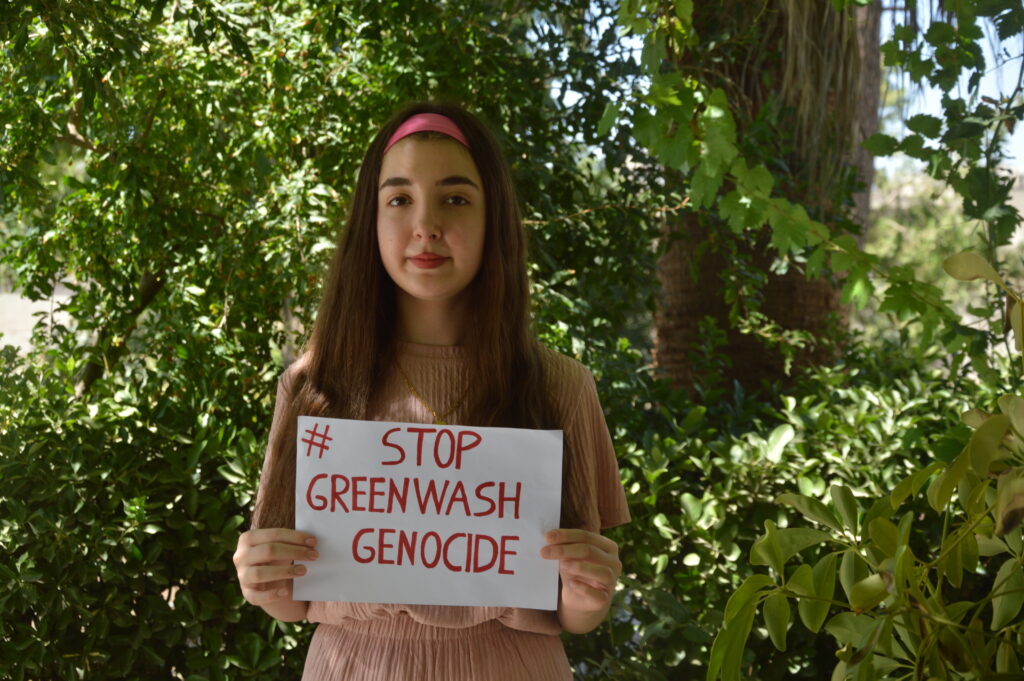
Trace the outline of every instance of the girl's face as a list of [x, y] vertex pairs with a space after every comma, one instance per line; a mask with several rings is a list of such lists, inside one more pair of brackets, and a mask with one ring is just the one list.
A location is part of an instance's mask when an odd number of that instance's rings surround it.
[[379, 180], [377, 230], [378, 243], [384, 267], [402, 295], [421, 301], [446, 302], [455, 300], [474, 278], [481, 264], [485, 234], [485, 207], [482, 181], [469, 151], [455, 140], [428, 140], [406, 137], [395, 144], [383, 157]]

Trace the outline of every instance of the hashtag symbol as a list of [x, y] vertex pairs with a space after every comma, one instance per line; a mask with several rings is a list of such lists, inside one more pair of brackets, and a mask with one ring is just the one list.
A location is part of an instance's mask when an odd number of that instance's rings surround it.
[[305, 432], [308, 437], [300, 440], [308, 445], [306, 456], [310, 456], [314, 447], [319, 448], [318, 458], [322, 458], [324, 450], [328, 448], [328, 443], [334, 439], [328, 436], [329, 425], [325, 425], [323, 433], [318, 432], [319, 424], [314, 424], [313, 429], [307, 429]]

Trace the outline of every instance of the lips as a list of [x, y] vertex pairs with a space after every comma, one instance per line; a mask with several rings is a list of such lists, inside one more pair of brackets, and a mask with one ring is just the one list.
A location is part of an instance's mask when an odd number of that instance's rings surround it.
[[432, 253], [422, 253], [409, 258], [409, 261], [413, 263], [416, 267], [423, 269], [432, 269], [440, 266], [450, 258]]

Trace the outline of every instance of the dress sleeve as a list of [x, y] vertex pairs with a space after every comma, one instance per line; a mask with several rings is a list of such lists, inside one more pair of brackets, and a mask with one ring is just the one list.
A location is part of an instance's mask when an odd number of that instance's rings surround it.
[[578, 401], [564, 428], [566, 454], [573, 457], [571, 479], [567, 481], [569, 494], [582, 514], [583, 529], [595, 531], [627, 523], [631, 519], [611, 438], [598, 397], [594, 379], [589, 370], [580, 365], [581, 376], [578, 385]]

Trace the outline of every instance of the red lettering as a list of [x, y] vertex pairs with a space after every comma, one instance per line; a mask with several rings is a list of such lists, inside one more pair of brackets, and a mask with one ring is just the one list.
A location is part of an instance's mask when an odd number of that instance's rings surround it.
[[366, 476], [356, 476], [351, 478], [352, 490], [352, 511], [366, 511], [365, 506], [362, 506], [359, 497], [366, 494], [366, 490], [360, 489], [360, 483], [365, 483], [367, 479]]
[[359, 548], [359, 541], [362, 536], [369, 532], [374, 532], [373, 528], [363, 528], [357, 532], [353, 539], [352, 549], [352, 553], [355, 560], [360, 563], [369, 563], [373, 561], [375, 556], [373, 547], [370, 545], [366, 547], [367, 553], [365, 557], [360, 555]]
[[497, 506], [491, 497], [485, 495], [482, 491], [486, 488], [495, 486], [496, 482], [485, 482], [477, 486], [475, 490], [475, 496], [482, 501], [488, 503], [488, 509], [483, 511], [479, 511], [473, 514], [476, 516], [484, 516], [492, 514]]
[[415, 565], [415, 554], [416, 540], [418, 532], [414, 531], [409, 534], [402, 530], [399, 535], [399, 544], [397, 561], [399, 565], [404, 565], [404, 557], [407, 557], [410, 565]]
[[[456, 448], [457, 454], [456, 469], [461, 471], [462, 457], [463, 453], [478, 446], [482, 442], [482, 437], [476, 432], [467, 430], [459, 431], [458, 438], [458, 443]], [[463, 439], [470, 436], [476, 439], [470, 444], [465, 444]]]
[[423, 438], [424, 434], [433, 433], [438, 430], [434, 428], [415, 428], [411, 427], [407, 429], [409, 432], [418, 434], [417, 443], [417, 451], [416, 466], [422, 466], [422, 452]]
[[369, 495], [370, 499], [369, 508], [369, 512], [379, 513], [384, 512], [384, 508], [375, 506], [375, 498], [379, 496], [383, 497], [385, 494], [385, 490], [376, 488], [378, 484], [384, 485], [383, 484], [387, 479], [383, 477], [374, 477], [369, 479], [370, 489]]
[[504, 518], [504, 506], [505, 502], [514, 502], [514, 518], [519, 519], [520, 515], [519, 511], [522, 483], [520, 482], [515, 483], [515, 493], [509, 496], [505, 496], [506, 484], [503, 482], [499, 484], [499, 498], [498, 496], [499, 509], [498, 518]]
[[[498, 558], [498, 544], [494, 539], [487, 535], [478, 534], [473, 537], [474, 545], [474, 562], [472, 568], [472, 572], [484, 572], [490, 569], [494, 565]], [[485, 564], [481, 564], [480, 558], [481, 554], [481, 541], [485, 541], [491, 546], [490, 561]]]
[[467, 517], [472, 515], [470, 509], [464, 485], [462, 481], [456, 481], [444, 515], [450, 515], [453, 507], [457, 502], [461, 502], [464, 508], [464, 513]]
[[456, 572], [461, 572], [462, 568], [451, 563], [449, 559], [449, 549], [452, 542], [457, 538], [468, 536], [463, 533], [457, 533], [450, 536], [444, 543], [443, 558], [445, 566], [451, 571]]
[[512, 540], [519, 541], [519, 536], [502, 536], [501, 539], [500, 562], [498, 572], [500, 574], [515, 574], [513, 570], [507, 570], [505, 566], [505, 561], [507, 556], [512, 556], [517, 555], [517, 552], [509, 550], [506, 545], [507, 541]]
[[[454, 434], [449, 429], [441, 429], [438, 433], [435, 439], [434, 446], [434, 460], [437, 466], [442, 469], [450, 467], [455, 461], [456, 457], [456, 443]], [[442, 436], [447, 436], [449, 443], [448, 457], [443, 463], [440, 457], [440, 444]]]
[[[420, 548], [420, 554], [422, 566], [433, 569], [439, 561], [441, 556], [441, 540], [439, 535], [435, 532], [431, 531], [424, 534]], [[427, 539], [432, 537], [435, 545], [434, 555], [432, 562], [428, 561], [426, 554], [426, 545]]]
[[385, 542], [385, 533], [394, 533], [395, 529], [379, 529], [378, 554], [378, 562], [381, 564], [395, 564], [395, 560], [387, 560], [384, 553], [385, 549], [393, 548], [393, 544]]
[[389, 487], [387, 513], [392, 513], [393, 507], [393, 503], [397, 500], [401, 512], [405, 514], [409, 483], [409, 478], [402, 478], [402, 485], [400, 493], [394, 479], [389, 479]]
[[[520, 536], [508, 535], [497, 538], [487, 535], [458, 532], [444, 537], [434, 531], [424, 533], [387, 528], [363, 528], [355, 534], [352, 544], [352, 554], [357, 563], [376, 563], [386, 565], [406, 565], [415, 566], [417, 553], [422, 567], [432, 569], [440, 565], [451, 572], [481, 573], [497, 568], [497, 574], [514, 575], [515, 571], [510, 564], [511, 558], [519, 554], [510, 545], [519, 540]], [[465, 539], [466, 544], [463, 561], [461, 549], [456, 546], [456, 541]], [[363, 537], [376, 531], [377, 537]]]
[[[328, 474], [316, 474], [310, 481], [307, 491], [306, 499], [309, 507], [313, 510], [320, 511], [325, 509], [327, 505], [327, 499], [321, 495], [316, 495], [315, 497], [312, 495], [313, 489], [316, 484], [320, 479], [327, 478]], [[314, 504], [314, 497], [318, 501]]]
[[397, 427], [387, 431], [382, 438], [382, 445], [398, 450], [398, 459], [391, 461], [382, 461], [382, 465], [397, 465], [402, 463], [405, 459], [405, 452], [402, 447], [389, 441], [389, 436], [402, 429]]
[[436, 515], [440, 515], [441, 511], [442, 501], [447, 494], [447, 490], [450, 483], [450, 480], [445, 480], [443, 489], [438, 493], [436, 481], [432, 480], [426, 481], [426, 491], [421, 491], [421, 479], [415, 479], [414, 484], [421, 515], [427, 513], [427, 503], [432, 501], [434, 505]]
[[[336, 508], [340, 505], [343, 510], [348, 514], [349, 510], [345, 503], [343, 495], [347, 492], [349, 485], [349, 480], [346, 476], [336, 474], [331, 476], [332, 484], [331, 513], [335, 512]], [[343, 482], [343, 486], [339, 491], [338, 484], [339, 480]]]

